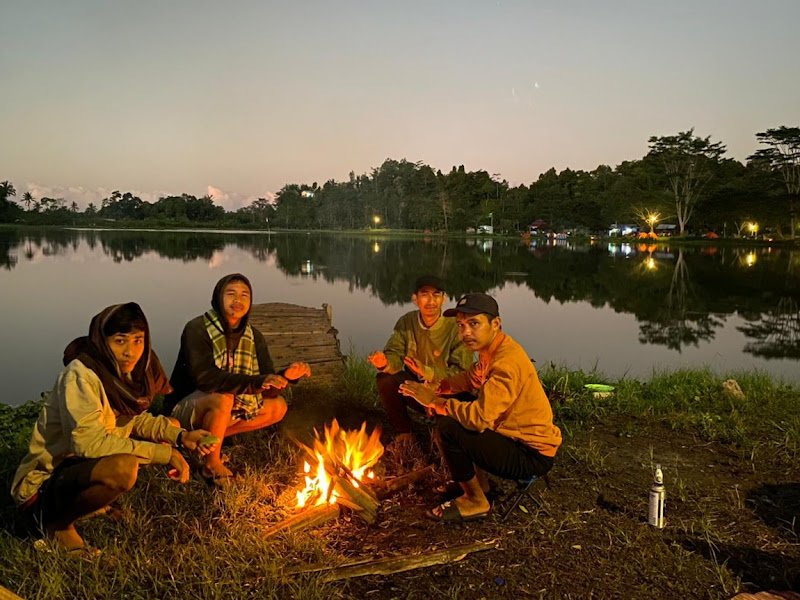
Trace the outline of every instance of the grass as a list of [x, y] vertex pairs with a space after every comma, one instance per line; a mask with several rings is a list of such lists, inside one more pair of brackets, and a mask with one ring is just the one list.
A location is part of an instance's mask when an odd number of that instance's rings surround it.
[[[494, 575], [534, 597], [586, 597], [579, 591], [555, 595], [560, 586], [582, 585], [582, 571], [610, 573], [603, 581], [619, 581], [628, 598], [669, 580], [663, 570], [677, 569], [687, 581], [665, 595], [695, 588], [705, 590], [702, 597], [720, 597], [740, 589], [742, 585], [724, 550], [739, 543], [742, 533], [731, 525], [731, 514], [753, 517], [744, 483], [703, 482], [690, 467], [662, 462], [668, 482], [672, 513], [671, 538], [642, 526], [637, 514], [645, 509], [650, 465], [665, 456], [665, 444], [649, 441], [654, 427], [683, 440], [695, 437], [731, 449], [763, 471], [770, 468], [764, 456], [783, 456], [781, 464], [792, 464], [800, 448], [799, 389], [754, 372], [734, 374], [746, 397], [736, 401], [722, 391], [723, 378], [705, 370], [657, 372], [648, 380], [609, 381], [598, 373], [585, 373], [552, 366], [541, 371], [566, 439], [553, 489], [540, 492], [548, 513], [519, 514], [506, 525], [487, 521], [485, 535], [501, 536], [505, 553], [431, 570], [430, 579], [423, 575], [372, 578], [366, 583], [324, 583], [316, 574], [284, 579], [281, 568], [306, 563], [333, 564], [358, 555], [353, 546], [379, 536], [390, 519], [371, 529], [347, 521], [324, 529], [264, 540], [260, 533], [287, 514], [288, 499], [298, 480], [298, 453], [284, 430], [307, 431], [325, 421], [337, 407], [352, 418], [381, 419], [372, 368], [359, 356], [349, 353], [342, 376], [334, 387], [296, 387], [285, 428], [244, 435], [226, 450], [233, 463], [246, 469], [246, 478], [225, 490], [213, 491], [195, 477], [184, 487], [168, 480], [163, 467], [142, 468], [135, 489], [121, 498], [121, 519], [96, 518], [78, 524], [87, 541], [105, 550], [102, 561], [90, 563], [34, 552], [31, 543], [38, 533], [21, 529], [17, 513], [7, 496], [0, 502], [0, 583], [26, 598], [302, 598], [418, 598], [492, 597], [499, 592]], [[0, 478], [8, 489], [14, 470], [25, 451], [39, 404], [35, 402], [14, 408], [0, 405]], [[462, 537], [470, 532], [414, 523], [402, 527], [404, 534], [418, 533], [434, 546], [439, 535]], [[582, 387], [588, 382], [607, 382], [617, 387], [614, 395], [599, 399]], [[517, 562], [536, 579], [515, 582]], [[630, 459], [623, 457], [625, 445], [640, 443]], [[607, 435], [603, 422], [613, 420], [617, 438]], [[593, 505], [597, 493], [608, 495], [602, 505]], [[780, 541], [770, 540], [769, 547], [785, 548]]]

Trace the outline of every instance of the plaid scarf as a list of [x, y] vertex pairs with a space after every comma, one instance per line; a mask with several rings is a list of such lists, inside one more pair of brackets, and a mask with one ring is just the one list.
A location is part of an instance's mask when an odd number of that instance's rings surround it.
[[[217, 311], [213, 309], [204, 314], [204, 324], [212, 342], [214, 362], [217, 368], [238, 374], [253, 375], [260, 375], [252, 327], [247, 323], [236, 348], [233, 352], [229, 352], [224, 328]], [[261, 394], [241, 394], [235, 396], [231, 416], [243, 420], [251, 420], [257, 415], [262, 406], [263, 400]]]

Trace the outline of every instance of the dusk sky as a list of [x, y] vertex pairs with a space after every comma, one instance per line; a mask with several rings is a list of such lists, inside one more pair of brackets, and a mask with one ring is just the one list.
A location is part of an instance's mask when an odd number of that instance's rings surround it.
[[113, 190], [132, 191], [149, 201], [169, 193], [211, 194], [228, 210], [279, 190], [284, 184], [346, 179], [350, 170], [361, 175], [389, 158], [421, 161], [445, 172], [455, 165], [497, 173], [512, 184], [529, 183], [550, 167], [584, 169], [643, 157], [650, 135], [670, 135], [690, 128], [728, 146], [729, 156], [742, 161], [757, 148], [754, 132], [781, 125], [800, 126], [799, 0], [567, 1], [242, 2], [160, 1], [113, 2], [0, 0], [0, 180], [9, 179], [22, 192], [96, 203]]

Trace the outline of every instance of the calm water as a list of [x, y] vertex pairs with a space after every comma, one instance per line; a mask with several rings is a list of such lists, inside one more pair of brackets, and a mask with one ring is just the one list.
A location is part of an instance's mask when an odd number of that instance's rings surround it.
[[0, 306], [2, 403], [19, 404], [50, 388], [60, 368], [63, 348], [72, 338], [86, 333], [91, 316], [109, 304], [135, 299], [142, 305], [151, 323], [155, 348], [170, 373], [184, 322], [207, 309], [213, 284], [224, 274], [240, 270], [252, 279], [256, 302], [282, 301], [310, 306], [330, 303], [342, 346], [364, 352], [382, 347], [399, 315], [413, 308], [410, 298], [414, 278], [421, 273], [441, 272], [452, 284], [451, 297], [470, 291], [487, 291], [498, 299], [505, 330], [522, 343], [540, 366], [550, 361], [585, 368], [597, 367], [612, 376], [649, 374], [655, 368], [708, 365], [719, 371], [758, 368], [792, 381], [800, 380], [800, 251], [762, 248], [657, 249], [643, 245], [533, 246], [508, 241], [406, 240], [308, 234], [82, 231], [0, 231]]

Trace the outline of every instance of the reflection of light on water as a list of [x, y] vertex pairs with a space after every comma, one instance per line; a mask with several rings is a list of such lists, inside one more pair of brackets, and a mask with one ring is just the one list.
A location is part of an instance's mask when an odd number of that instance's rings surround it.
[[753, 252], [749, 252], [745, 257], [745, 263], [748, 267], [752, 267], [757, 261], [757, 257], [755, 253]]
[[629, 257], [633, 253], [633, 249], [629, 243], [624, 243], [620, 245], [614, 244], [608, 244], [608, 251], [611, 256], [616, 256], [620, 255], [625, 257]]
[[485, 252], [486, 252], [490, 251], [493, 247], [493, 241], [491, 240], [481, 241], [481, 249]]
[[646, 265], [649, 270], [655, 270], [657, 265], [656, 264], [655, 259], [651, 257], [649, 257], [646, 262]]
[[379, 253], [380, 251], [380, 246], [376, 241], [373, 246], [373, 252], [375, 253]]

